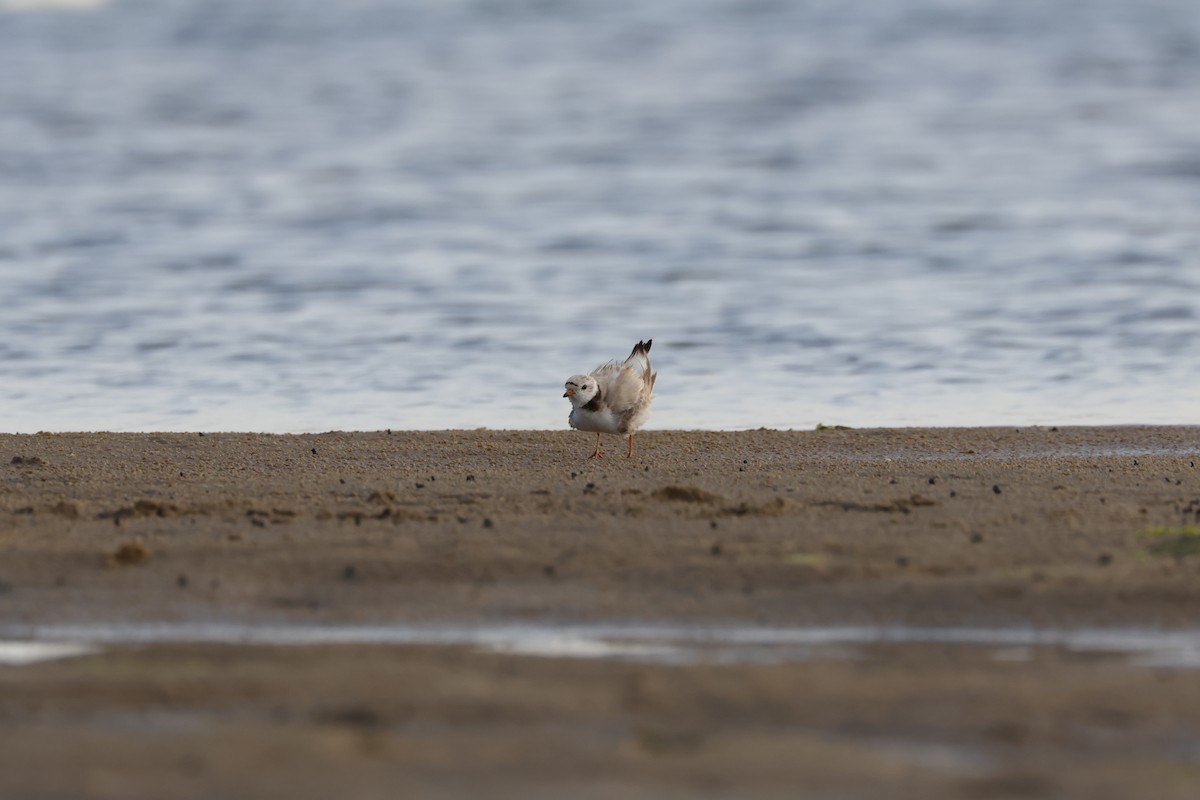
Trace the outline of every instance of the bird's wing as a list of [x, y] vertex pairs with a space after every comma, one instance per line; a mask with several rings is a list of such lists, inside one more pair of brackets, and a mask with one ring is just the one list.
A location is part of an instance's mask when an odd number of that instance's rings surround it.
[[603, 377], [597, 376], [601, 384], [604, 401], [607, 406], [618, 413], [622, 413], [635, 405], [642, 396], [645, 386], [641, 371], [628, 364], [614, 364], [612, 368], [606, 371]]
[[599, 367], [592, 372], [601, 386], [605, 404], [618, 413], [622, 413], [650, 399], [656, 374], [652, 372], [648, 354], [649, 344], [639, 342], [629, 357], [622, 363], [610, 362]]

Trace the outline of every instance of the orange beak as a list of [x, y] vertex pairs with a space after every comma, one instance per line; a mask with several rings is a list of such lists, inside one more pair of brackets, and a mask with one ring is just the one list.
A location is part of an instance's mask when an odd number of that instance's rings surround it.
[[569, 388], [564, 392], [563, 397], [570, 397], [574, 395], [576, 393], [574, 389]]

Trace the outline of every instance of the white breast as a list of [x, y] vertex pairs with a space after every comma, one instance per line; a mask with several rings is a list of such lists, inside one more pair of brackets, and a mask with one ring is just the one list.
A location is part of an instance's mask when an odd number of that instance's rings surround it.
[[590, 412], [580, 408], [574, 408], [569, 415], [569, 424], [574, 428], [582, 431], [608, 433], [614, 434], [619, 433], [620, 419], [607, 408], [597, 412]]

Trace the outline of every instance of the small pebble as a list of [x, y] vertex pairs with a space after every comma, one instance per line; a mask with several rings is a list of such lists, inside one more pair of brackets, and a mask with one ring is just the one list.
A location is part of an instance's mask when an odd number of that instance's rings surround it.
[[414, 486], [418, 489], [423, 489], [425, 486], [425, 484], [420, 482], [416, 482]]
[[909, 566], [909, 559], [905, 556], [898, 556], [896, 559], [896, 565], [902, 568]]
[[357, 576], [357, 571], [355, 565], [349, 564], [344, 567], [342, 575], [343, 580], [349, 581], [354, 580]]
[[493, 527], [493, 521], [489, 518], [484, 518], [482, 523], [482, 527], [489, 529]]
[[976, 533], [971, 534], [970, 541], [973, 544], [977, 544], [983, 542], [983, 537], [980, 533]]
[[1101, 553], [1097, 560], [1100, 566], [1107, 566], [1112, 563], [1112, 558], [1111, 554], [1107, 553]]
[[314, 455], [318, 454], [317, 453], [317, 449], [315, 447], [311, 449], [311, 453]]
[[937, 481], [935, 477], [930, 477], [927, 482], [931, 485], [935, 485]]
[[553, 565], [547, 565], [543, 567], [543, 573], [548, 577], [554, 577], [556, 573], [556, 567]]
[[992, 489], [995, 494], [1001, 494], [1001, 490], [1000, 486], [998, 484], [994, 485], [993, 485]]
[[180, 574], [177, 578], [176, 583], [179, 588], [187, 588], [189, 585], [189, 580], [186, 574]]
[[474, 475], [470, 474], [466, 476], [466, 481], [470, 482], [474, 482], [476, 479]]
[[722, 548], [720, 544], [713, 544], [710, 549], [710, 554], [715, 557], [718, 557], [722, 555]]

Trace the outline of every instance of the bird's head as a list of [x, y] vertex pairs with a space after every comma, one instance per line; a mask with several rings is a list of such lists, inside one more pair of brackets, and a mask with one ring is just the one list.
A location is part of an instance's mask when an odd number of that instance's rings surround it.
[[592, 376], [586, 375], [574, 375], [565, 382], [565, 391], [563, 396], [569, 398], [574, 407], [584, 406], [592, 400], [598, 392], [598, 384]]

